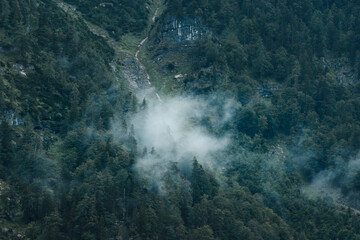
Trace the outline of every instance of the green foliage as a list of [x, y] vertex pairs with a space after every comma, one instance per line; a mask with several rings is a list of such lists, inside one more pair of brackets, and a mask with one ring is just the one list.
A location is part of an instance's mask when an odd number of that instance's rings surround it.
[[[0, 58], [6, 63], [1, 68], [4, 73], [1, 77], [2, 95], [2, 104], [5, 110], [10, 111], [17, 109], [17, 115], [24, 116], [29, 113], [34, 120], [39, 121], [56, 131], [60, 131], [59, 122], [63, 121], [65, 116], [70, 116], [70, 121], [79, 120], [74, 118], [80, 117], [79, 108], [83, 107], [91, 93], [98, 93], [103, 89], [109, 88], [111, 73], [108, 63], [112, 60], [113, 51], [105, 42], [89, 32], [85, 24], [79, 21], [74, 21], [53, 3], [17, 0], [13, 1], [4, 0], [1, 4], [5, 6], [2, 10], [5, 17], [1, 19], [2, 28], [0, 30], [0, 45], [5, 54]], [[78, 93], [74, 94], [74, 89], [78, 89]]]
[[12, 165], [14, 154], [14, 150], [11, 129], [9, 125], [5, 119], [3, 119], [0, 126], [1, 141], [0, 156], [0, 163], [5, 166], [10, 166], [11, 163]]
[[118, 39], [124, 34], [132, 32], [140, 32], [146, 27], [148, 15], [148, 11], [145, 7], [146, 1], [142, 0], [113, 0], [105, 2], [98, 0], [92, 1], [70, 0], [64, 1], [75, 6], [79, 11], [83, 13], [86, 19], [93, 23], [97, 24], [108, 31], [110, 35]]
[[[338, 83], [332, 73], [319, 65], [319, 57], [339, 57], [343, 54], [356, 64], [356, 52], [359, 48], [359, 2], [321, 1], [201, 0], [168, 0], [165, 15], [200, 18], [212, 31], [207, 38], [194, 44], [188, 52], [193, 64], [185, 82], [188, 91], [207, 93], [217, 89], [243, 103], [225, 129], [233, 134], [232, 142], [226, 155], [216, 156], [228, 165], [216, 174], [194, 159], [188, 170], [173, 161], [162, 178], [161, 194], [154, 193], [135, 171], [136, 158], [145, 155], [149, 150], [139, 151], [134, 129], [129, 120], [131, 115], [148, 107], [145, 98], [140, 105], [135, 95], [127, 91], [124, 82], [121, 89], [110, 88], [113, 76], [109, 63], [113, 60], [114, 52], [104, 40], [90, 33], [86, 24], [60, 10], [55, 3], [46, 1], [2, 0], [0, 4], [0, 113], [5, 117], [12, 113], [25, 119], [24, 125], [12, 126], [2, 119], [0, 130], [0, 221], [21, 226], [29, 239], [273, 239], [356, 239], [360, 237], [359, 216], [322, 201], [307, 200], [300, 191], [318, 172], [335, 168], [340, 162], [344, 167], [360, 148], [360, 87], [349, 88]], [[144, 1], [91, 1], [65, 0], [77, 7], [87, 20], [104, 28], [117, 40], [126, 33], [138, 33], [145, 28], [148, 15]], [[357, 170], [349, 180], [341, 171], [333, 186], [342, 188], [344, 193], [359, 194], [360, 174]], [[271, 83], [271, 98], [262, 98], [257, 87]], [[288, 151], [295, 145], [293, 154], [283, 153], [279, 143], [289, 144]], [[117, 137], [111, 131], [114, 118], [120, 124]], [[177, 65], [171, 61], [166, 67], [170, 71], [176, 71]], [[218, 128], [211, 130], [221, 135], [225, 130]], [[298, 159], [306, 158], [303, 163], [293, 164]], [[149, 154], [157, 155], [153, 147]]]
[[[210, 28], [211, 34], [205, 41], [201, 41], [191, 48], [188, 61], [192, 64], [192, 75], [200, 75], [204, 68], [215, 68], [207, 78], [223, 79], [215, 81], [206, 81], [199, 83], [210, 89], [233, 90], [239, 100], [243, 102], [243, 96], [238, 89], [251, 88], [270, 82], [277, 82], [283, 84], [283, 88], [295, 86], [302, 89], [305, 94], [309, 94], [310, 89], [320, 82], [323, 91], [327, 93], [326, 85], [329, 79], [322, 79], [324, 75], [319, 58], [323, 57], [327, 58], [348, 57], [354, 66], [359, 46], [360, 31], [357, 24], [359, 4], [353, 1], [342, 4], [336, 1], [288, 1], [235, 1], [231, 0], [219, 1], [200, 1], [184, 0], [180, 1], [168, 1], [168, 8], [164, 17], [176, 15], [180, 18], [200, 18], [203, 26]], [[311, 97], [323, 105], [317, 107], [317, 111], [327, 112], [332, 103], [320, 96], [316, 96], [311, 92]], [[186, 83], [185, 89], [196, 90], [200, 86]], [[243, 82], [244, 75], [251, 78], [251, 82]], [[359, 65], [355, 65], [355, 72]], [[220, 73], [221, 77], [216, 77]]]
[[191, 179], [191, 183], [193, 202], [195, 204], [200, 202], [204, 195], [208, 196], [208, 197], [212, 198], [217, 195], [218, 189], [218, 184], [214, 178], [214, 177], [206, 173], [202, 167], [197, 161], [194, 157]]

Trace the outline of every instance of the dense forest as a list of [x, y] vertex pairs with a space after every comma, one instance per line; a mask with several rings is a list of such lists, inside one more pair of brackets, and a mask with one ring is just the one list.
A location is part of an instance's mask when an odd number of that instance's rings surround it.
[[[0, 0], [0, 239], [222, 239], [295, 239], [360, 239], [360, 172], [358, 155], [360, 146], [360, 2], [331, 0], [170, 0], [134, 1], [126, 0], [92, 1]], [[207, 35], [182, 42], [171, 42], [171, 31], [181, 37], [181, 21], [191, 25], [188, 29], [201, 28]], [[93, 26], [107, 31], [109, 38], [97, 33]], [[173, 82], [161, 80], [181, 72], [183, 77], [170, 77]], [[131, 71], [136, 73], [135, 82], [128, 76]], [[180, 93], [171, 90], [174, 84], [181, 89]], [[177, 30], [168, 30], [174, 20]], [[158, 90], [168, 88], [169, 96]], [[149, 87], [150, 80], [155, 82], [153, 89]]]
[[105, 2], [100, 0], [92, 1], [70, 0], [66, 0], [65, 2], [72, 4], [82, 13], [83, 13], [88, 20], [102, 27], [108, 31], [108, 33], [118, 39], [125, 33], [134, 32], [138, 32], [142, 30], [147, 24], [147, 17], [148, 11], [145, 6], [146, 0], [123, 0], [125, 1], [113, 0]]

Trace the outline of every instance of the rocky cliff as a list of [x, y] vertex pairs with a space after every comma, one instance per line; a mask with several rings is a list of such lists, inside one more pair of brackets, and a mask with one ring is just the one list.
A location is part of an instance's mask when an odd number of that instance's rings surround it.
[[209, 29], [203, 26], [201, 22], [198, 18], [192, 18], [178, 19], [173, 17], [171, 18], [165, 18], [160, 28], [160, 41], [165, 41], [171, 43], [179, 44], [184, 45], [190, 44], [199, 39], [204, 39], [207, 35], [211, 35], [213, 33]]
[[147, 45], [147, 49], [152, 60], [154, 68], [166, 78], [169, 78], [169, 81], [176, 81], [181, 84], [181, 81], [184, 80], [186, 73], [191, 66], [191, 60], [188, 54], [191, 49], [197, 42], [205, 39], [213, 35], [213, 31], [209, 27], [205, 26], [199, 18], [190, 18], [192, 17], [179, 18], [173, 16], [169, 17], [164, 17], [159, 19], [152, 30]]
[[330, 72], [333, 73], [336, 78], [336, 81], [341, 84], [347, 86], [352, 86], [356, 84], [359, 80], [358, 76], [358, 67], [357, 67], [360, 63], [360, 59], [357, 59], [353, 65], [351, 63], [349, 59], [345, 57], [343, 58], [326, 58], [322, 57], [319, 61], [320, 66], [325, 70]]

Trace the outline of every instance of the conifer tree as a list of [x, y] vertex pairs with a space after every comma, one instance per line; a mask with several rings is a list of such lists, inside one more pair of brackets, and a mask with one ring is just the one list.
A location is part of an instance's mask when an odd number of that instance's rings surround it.
[[0, 157], [0, 163], [4, 165], [5, 166], [9, 166], [12, 162], [14, 156], [13, 147], [13, 142], [11, 134], [11, 129], [8, 123], [4, 117], [2, 121], [1, 120], [0, 131], [1, 142]]

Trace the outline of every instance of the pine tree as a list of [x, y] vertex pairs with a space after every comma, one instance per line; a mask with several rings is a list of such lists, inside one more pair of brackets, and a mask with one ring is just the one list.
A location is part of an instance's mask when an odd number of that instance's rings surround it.
[[71, 123], [73, 123], [77, 121], [79, 117], [79, 93], [78, 88], [76, 84], [74, 84], [70, 95], [70, 104], [69, 121]]
[[134, 127], [135, 126], [131, 125], [128, 137], [128, 144], [130, 151], [134, 154], [136, 154], [137, 150], [137, 140], [136, 140]]
[[193, 162], [193, 167], [191, 177], [191, 186], [192, 190], [193, 204], [199, 203], [204, 195], [212, 196], [212, 186], [209, 177], [203, 168], [198, 162], [196, 158], [197, 157], [194, 157]]
[[147, 103], [145, 98], [144, 98], [141, 105], [140, 106], [141, 111], [142, 110], [146, 110], [147, 108]]
[[4, 26], [4, 27], [8, 24], [10, 12], [10, 8], [9, 4], [7, 0], [2, 0], [0, 3], [0, 26]]
[[11, 134], [11, 129], [6, 119], [3, 119], [0, 126], [1, 141], [0, 162], [2, 164], [5, 166], [9, 166], [12, 162], [14, 156], [13, 155], [13, 142]]
[[43, 233], [42, 235], [43, 239], [48, 239], [59, 240], [66, 239], [63, 232], [62, 231], [63, 225], [63, 221], [59, 213], [58, 212], [54, 212], [44, 218], [42, 227]]

